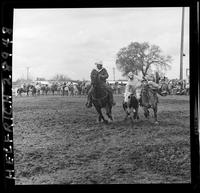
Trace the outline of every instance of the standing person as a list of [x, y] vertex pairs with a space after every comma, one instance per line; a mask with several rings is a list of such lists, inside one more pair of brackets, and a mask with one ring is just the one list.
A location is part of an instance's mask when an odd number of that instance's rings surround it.
[[[106, 80], [109, 76], [107, 71], [104, 67], [103, 69], [103, 65], [102, 61], [100, 61], [95, 63], [96, 67], [96, 68], [92, 70], [91, 75], [92, 77], [92, 74], [94, 71], [97, 72], [99, 77], [101, 86], [105, 88], [108, 92], [110, 99], [111, 104], [114, 106], [116, 104], [113, 98], [112, 88], [107, 84], [106, 85]], [[90, 88], [90, 91], [89, 89], [88, 94], [86, 106], [88, 108], [92, 107], [92, 95], [91, 95], [93, 91], [93, 84]]]

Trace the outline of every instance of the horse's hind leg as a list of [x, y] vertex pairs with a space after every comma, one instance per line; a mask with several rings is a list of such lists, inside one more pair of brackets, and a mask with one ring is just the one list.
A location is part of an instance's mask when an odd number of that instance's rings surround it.
[[158, 124], [157, 115], [157, 105], [155, 105], [153, 109], [154, 113], [154, 116], [155, 124]]
[[111, 121], [113, 121], [112, 113], [111, 106], [107, 106], [106, 109], [106, 114]]

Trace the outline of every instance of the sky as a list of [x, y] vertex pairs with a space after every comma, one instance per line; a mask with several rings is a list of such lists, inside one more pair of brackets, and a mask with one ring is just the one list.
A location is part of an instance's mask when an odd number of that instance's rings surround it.
[[[13, 82], [20, 78], [27, 78], [27, 67], [28, 69], [28, 76], [33, 79], [39, 77], [43, 77], [47, 79], [51, 79], [57, 74], [63, 74], [74, 80], [89, 80], [91, 70], [95, 67], [95, 62], [99, 61], [103, 61], [103, 65], [108, 71], [110, 80], [114, 80], [113, 69], [115, 67], [115, 79], [123, 79], [122, 74], [116, 67], [115, 61], [117, 52], [123, 47], [127, 46], [132, 42], [137, 42], [141, 43], [146, 42], [157, 45], [161, 48], [163, 54], [172, 56], [173, 60], [171, 64], [171, 69], [166, 72], [167, 77], [172, 78], [179, 78], [180, 68], [180, 52], [182, 7], [172, 7], [152, 8], [148, 7], [146, 8], [75, 8], [71, 9], [67, 8], [63, 9], [14, 9], [13, 44]], [[184, 51], [185, 55], [183, 59], [183, 77], [186, 77], [186, 68], [189, 68], [189, 8], [185, 8], [184, 33]]]

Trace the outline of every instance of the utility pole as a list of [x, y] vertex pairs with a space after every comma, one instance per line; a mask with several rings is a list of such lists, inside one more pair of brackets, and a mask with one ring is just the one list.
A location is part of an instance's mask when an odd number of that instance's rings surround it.
[[113, 78], [115, 82], [115, 67], [113, 67]]
[[184, 79], [183, 78], [183, 49], [184, 35], [184, 6], [182, 9], [182, 18], [181, 33], [181, 41], [180, 56], [180, 80]]
[[29, 67], [27, 67], [27, 82], [29, 77], [29, 75], [28, 77], [29, 73]]

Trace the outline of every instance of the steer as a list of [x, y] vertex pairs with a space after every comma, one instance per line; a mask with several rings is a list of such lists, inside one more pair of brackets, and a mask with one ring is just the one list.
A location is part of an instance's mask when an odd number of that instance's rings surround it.
[[124, 100], [122, 106], [123, 104], [123, 108], [126, 113], [125, 121], [129, 116], [133, 122], [135, 118], [136, 119], [139, 119], [138, 111], [139, 105], [139, 103], [135, 95], [135, 94], [128, 92], [124, 94]]

